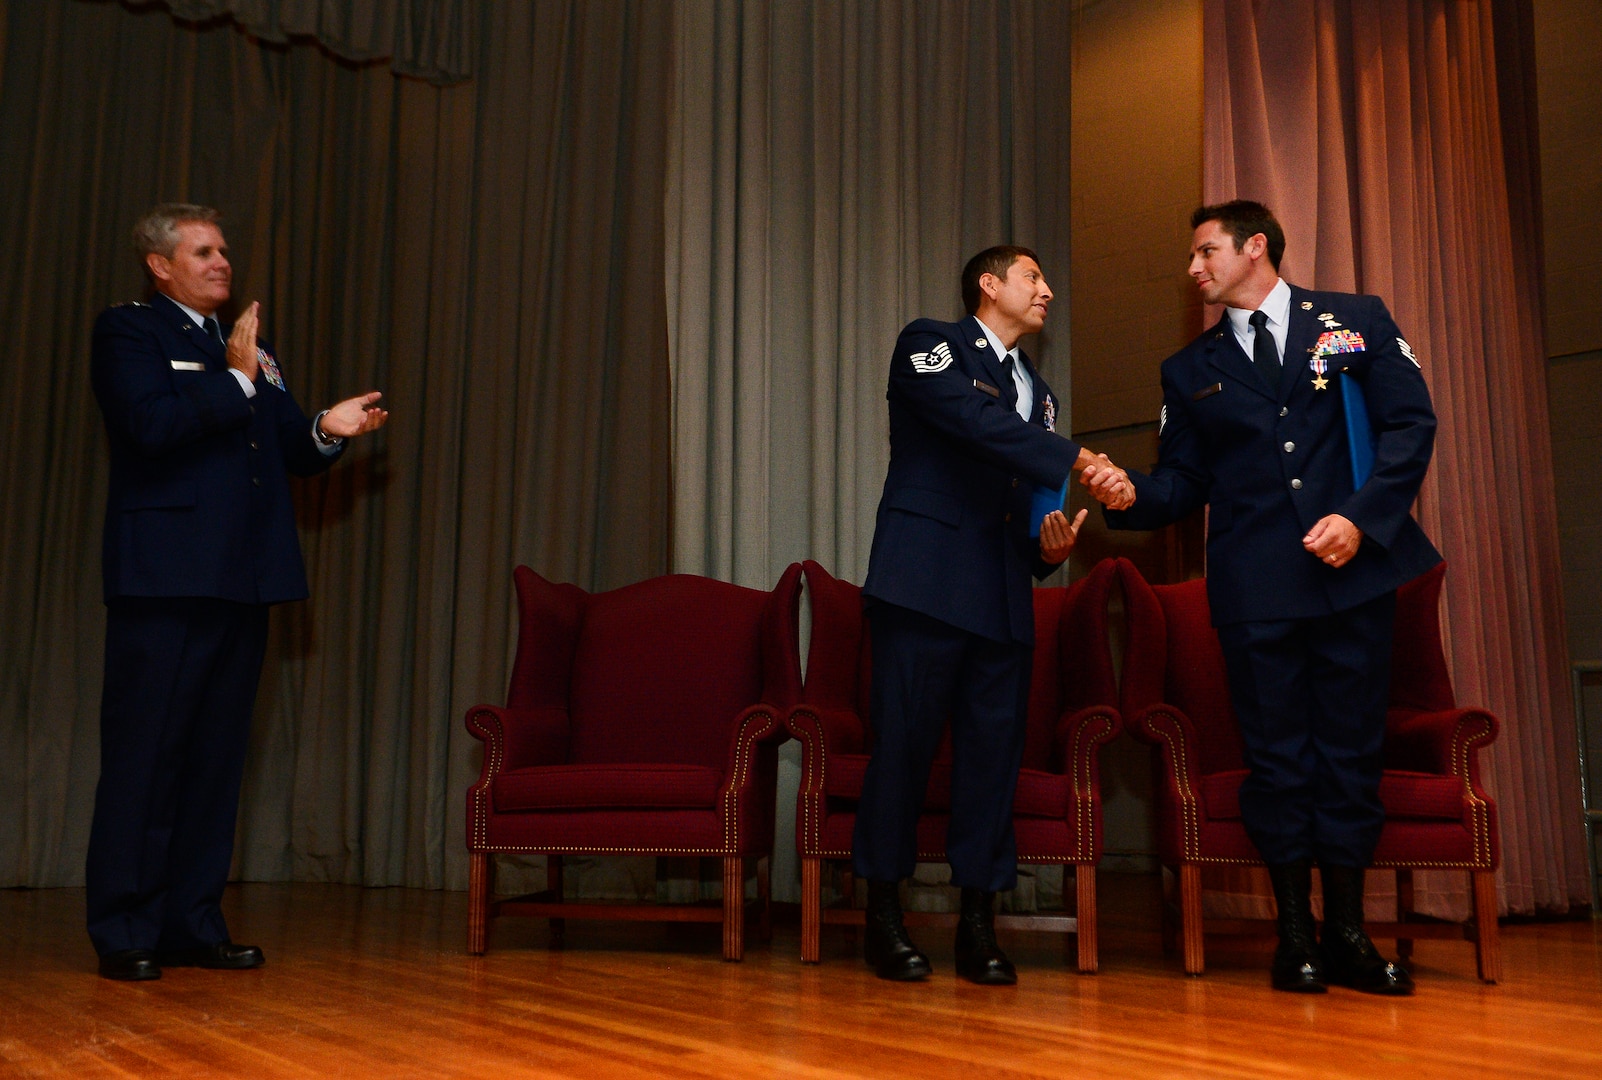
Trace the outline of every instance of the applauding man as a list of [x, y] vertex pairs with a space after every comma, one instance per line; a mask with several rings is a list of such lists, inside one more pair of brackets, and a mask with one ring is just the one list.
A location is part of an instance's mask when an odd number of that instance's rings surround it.
[[108, 430], [111, 465], [102, 557], [107, 621], [101, 724], [101, 763], [86, 871], [88, 927], [105, 978], [129, 980], [158, 978], [163, 964], [238, 969], [262, 965], [261, 949], [232, 943], [219, 905], [231, 862], [237, 806], [254, 699], [265, 648], [268, 606], [308, 596], [287, 475], [312, 476], [332, 466], [349, 439], [376, 430], [388, 419], [376, 392], [348, 399], [309, 419], [296, 404], [272, 349], [257, 338], [259, 308], [254, 302], [230, 329], [216, 315], [231, 295], [231, 269], [216, 210], [190, 204], [156, 206], [134, 229], [135, 243], [155, 291], [150, 303], [121, 304], [100, 314], [93, 336], [92, 383]]

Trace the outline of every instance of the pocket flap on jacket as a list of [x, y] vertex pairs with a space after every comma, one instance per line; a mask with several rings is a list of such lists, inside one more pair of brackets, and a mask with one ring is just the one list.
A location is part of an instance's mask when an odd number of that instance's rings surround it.
[[192, 480], [133, 486], [122, 491], [116, 502], [120, 510], [154, 509], [191, 509], [197, 505], [197, 484]]
[[924, 488], [902, 488], [891, 495], [889, 501], [890, 508], [909, 512], [934, 519], [952, 526], [960, 525], [962, 517], [962, 507], [959, 500], [942, 492]]

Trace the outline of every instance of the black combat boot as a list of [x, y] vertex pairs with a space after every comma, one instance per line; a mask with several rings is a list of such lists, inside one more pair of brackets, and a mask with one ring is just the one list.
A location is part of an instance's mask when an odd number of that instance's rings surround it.
[[899, 899], [899, 882], [869, 881], [866, 914], [866, 928], [864, 946], [865, 959], [880, 978], [895, 981], [915, 981], [925, 979], [932, 971], [928, 958], [912, 943], [904, 925]]
[[994, 926], [994, 893], [963, 887], [955, 945], [956, 965], [959, 976], [981, 985], [1014, 985], [1017, 981], [1015, 967], [996, 942]]
[[1385, 959], [1377, 950], [1363, 928], [1364, 868], [1321, 864], [1325, 916], [1320, 947], [1327, 982], [1375, 994], [1402, 996], [1413, 994], [1414, 983], [1406, 969]]
[[1271, 966], [1271, 984], [1274, 989], [1299, 993], [1325, 993], [1327, 989], [1310, 906], [1311, 882], [1311, 863], [1304, 861], [1268, 867], [1277, 905], [1277, 925], [1279, 941]]

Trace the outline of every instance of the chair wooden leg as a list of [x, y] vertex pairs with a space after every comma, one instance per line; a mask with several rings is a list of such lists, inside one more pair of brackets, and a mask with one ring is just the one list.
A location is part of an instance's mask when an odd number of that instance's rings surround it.
[[722, 957], [728, 961], [740, 961], [743, 956], [744, 921], [744, 859], [737, 856], [723, 858], [723, 942]]
[[1502, 966], [1497, 908], [1495, 871], [1474, 871], [1472, 875], [1474, 898], [1477, 964], [1479, 977], [1487, 983], [1498, 983], [1502, 976]]
[[1203, 921], [1202, 912], [1202, 894], [1199, 864], [1188, 863], [1179, 865], [1180, 899], [1180, 916], [1185, 972], [1190, 975], [1200, 975], [1204, 973]]
[[821, 858], [803, 857], [801, 861], [801, 960], [805, 963], [818, 963], [820, 958], [821, 898]]
[[1076, 914], [1078, 961], [1078, 969], [1080, 973], [1088, 974], [1097, 972], [1099, 964], [1098, 949], [1096, 867], [1088, 864], [1075, 864], [1074, 869], [1076, 888]]
[[1161, 945], [1164, 955], [1171, 955], [1179, 949], [1178, 906], [1173, 897], [1177, 889], [1178, 867], [1166, 867], [1171, 873], [1166, 874], [1159, 870], [1159, 898]]
[[486, 952], [490, 902], [493, 890], [494, 860], [490, 852], [470, 852], [469, 877], [468, 952], [473, 955], [482, 955]]
[[[563, 899], [563, 857], [559, 854], [548, 854], [546, 858], [547, 878], [547, 888], [553, 902], [560, 903]], [[550, 938], [548, 946], [552, 949], [561, 949], [565, 943], [565, 932], [566, 920], [561, 918], [550, 918], [549, 923]]]
[[772, 941], [771, 867], [771, 857], [762, 857], [757, 864], [758, 888], [760, 911], [759, 934], [764, 943]]
[[[1415, 894], [1412, 868], [1397, 868], [1395, 872], [1396, 879], [1397, 913], [1398, 922], [1405, 924], [1411, 919], [1415, 910]], [[1414, 943], [1412, 938], [1398, 937], [1396, 944], [1398, 960], [1405, 965], [1411, 961]]]

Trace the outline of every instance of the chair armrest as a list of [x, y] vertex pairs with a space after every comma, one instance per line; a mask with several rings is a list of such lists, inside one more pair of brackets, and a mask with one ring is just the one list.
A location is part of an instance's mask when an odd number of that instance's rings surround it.
[[1199, 749], [1195, 727], [1185, 714], [1173, 706], [1161, 703], [1146, 708], [1125, 724], [1127, 729], [1137, 739], [1160, 748], [1169, 782], [1177, 786], [1176, 795], [1188, 801], [1195, 798], [1200, 789]]
[[485, 743], [484, 762], [479, 784], [487, 783], [503, 769], [562, 764], [567, 760], [570, 733], [567, 710], [548, 706], [515, 708], [479, 704], [468, 710], [465, 721], [468, 732]]
[[760, 748], [774, 746], [790, 738], [781, 710], [769, 704], [760, 703], [746, 708], [735, 718], [725, 778], [725, 791], [744, 789], [751, 781], [753, 764]]
[[1496, 717], [1483, 709], [1460, 708], [1427, 712], [1395, 710], [1388, 715], [1384, 754], [1386, 768], [1456, 776], [1478, 790], [1478, 750], [1496, 740], [1499, 727]]
[[824, 754], [839, 753], [866, 754], [866, 733], [861, 719], [852, 709], [805, 704], [794, 708], [786, 719], [786, 725], [791, 735], [801, 742], [804, 754], [816, 751]]
[[1072, 778], [1076, 794], [1088, 794], [1090, 781], [1098, 772], [1098, 749], [1114, 737], [1122, 727], [1121, 717], [1117, 709], [1104, 705], [1093, 705], [1062, 715], [1056, 726], [1049, 760], [1054, 771]]

